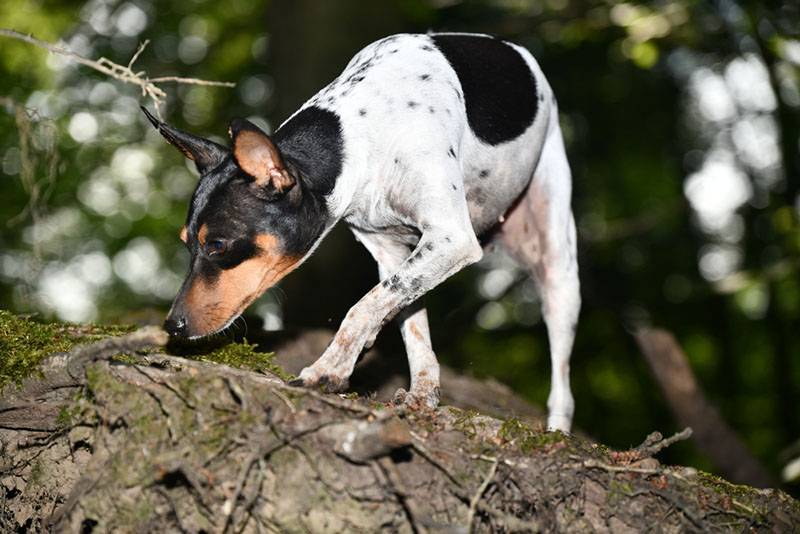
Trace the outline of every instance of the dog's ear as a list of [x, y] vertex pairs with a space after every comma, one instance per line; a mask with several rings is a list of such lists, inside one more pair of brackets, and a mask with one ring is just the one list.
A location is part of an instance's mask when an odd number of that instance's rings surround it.
[[242, 170], [253, 178], [256, 185], [262, 187], [270, 187], [279, 193], [289, 190], [295, 183], [295, 179], [288, 171], [277, 147], [267, 135], [255, 125], [245, 119], [233, 119], [228, 130], [233, 142], [233, 155], [237, 164]]
[[201, 175], [220, 164], [228, 154], [228, 149], [214, 142], [182, 131], [172, 127], [154, 117], [145, 107], [141, 106], [142, 110], [156, 129], [168, 142], [176, 147], [188, 158], [194, 161], [198, 170]]

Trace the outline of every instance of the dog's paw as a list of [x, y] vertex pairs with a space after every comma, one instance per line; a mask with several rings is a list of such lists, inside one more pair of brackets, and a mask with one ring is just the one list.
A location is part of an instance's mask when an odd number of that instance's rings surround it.
[[392, 401], [393, 405], [402, 405], [414, 411], [423, 411], [437, 409], [439, 402], [439, 387], [433, 387], [424, 389], [420, 388], [409, 392], [402, 388], [398, 389], [393, 396]]
[[298, 378], [292, 380], [287, 384], [295, 387], [318, 388], [327, 393], [339, 393], [347, 390], [349, 386], [349, 381], [347, 377], [339, 377], [334, 375], [326, 374], [317, 375], [304, 369]]
[[396, 406], [404, 405], [407, 395], [408, 397], [408, 392], [403, 388], [398, 388], [391, 399], [391, 403]]
[[560, 431], [566, 434], [569, 434], [571, 429], [571, 417], [555, 414], [550, 414], [548, 418], [547, 425], [547, 431]]

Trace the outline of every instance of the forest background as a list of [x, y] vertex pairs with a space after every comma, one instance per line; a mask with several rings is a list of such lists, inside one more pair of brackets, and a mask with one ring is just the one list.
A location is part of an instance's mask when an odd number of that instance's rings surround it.
[[[131, 69], [153, 77], [173, 75], [234, 82], [235, 88], [163, 83], [162, 114], [170, 124], [223, 142], [230, 118], [247, 117], [271, 132], [312, 94], [333, 78], [362, 46], [396, 32], [471, 31], [491, 33], [522, 44], [535, 54], [556, 93], [573, 172], [584, 302], [572, 365], [577, 427], [612, 447], [626, 448], [656, 427], [667, 433], [679, 429], [631, 334], [643, 323], [666, 328], [676, 335], [707, 395], [756, 456], [777, 477], [800, 452], [800, 276], [800, 143], [800, 8], [795, 2], [550, 0], [470, 0], [314, 1], [90, 0], [86, 2], [6, 0], [0, 4], [0, 25], [64, 46], [81, 56], [126, 65], [147, 40]], [[182, 280], [189, 258], [178, 237], [196, 179], [194, 169], [145, 122], [138, 104], [154, 105], [140, 89], [19, 40], [0, 36], [0, 307], [50, 321], [159, 324]], [[545, 404], [550, 376], [546, 333], [533, 286], [507, 257], [492, 256], [450, 280], [427, 297], [435, 347], [442, 362], [476, 376], [493, 376], [537, 404]], [[336, 327], [350, 306], [378, 280], [374, 263], [343, 227], [336, 230], [300, 270], [249, 308], [250, 322], [261, 322], [266, 329]], [[688, 441], [665, 450], [665, 460], [713, 470], [713, 465]], [[398, 352], [399, 334], [391, 327], [378, 340], [386, 353]]]

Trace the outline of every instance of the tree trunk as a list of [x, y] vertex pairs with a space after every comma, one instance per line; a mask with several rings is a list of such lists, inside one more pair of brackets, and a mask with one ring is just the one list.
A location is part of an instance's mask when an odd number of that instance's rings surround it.
[[214, 532], [475, 531], [696, 531], [735, 530], [788, 531], [800, 524], [800, 505], [781, 491], [738, 487], [690, 468], [661, 466], [652, 456], [684, 433], [669, 441], [652, 434], [640, 448], [617, 453], [583, 438], [535, 429], [515, 419], [501, 420], [448, 406], [428, 413], [410, 412], [369, 399], [332, 395], [291, 387], [275, 376], [145, 351], [161, 345], [166, 337], [159, 331], [147, 329], [47, 358], [41, 366], [42, 375], [5, 389], [0, 405], [0, 531], [163, 531]]

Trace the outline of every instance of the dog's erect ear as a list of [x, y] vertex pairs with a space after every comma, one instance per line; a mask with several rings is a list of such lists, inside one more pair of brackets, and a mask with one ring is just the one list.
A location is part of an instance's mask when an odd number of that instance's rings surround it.
[[261, 187], [272, 186], [279, 194], [289, 189], [295, 184], [295, 180], [286, 168], [280, 153], [278, 149], [266, 133], [250, 122], [243, 119], [233, 119], [228, 130], [233, 142], [233, 156], [238, 166], [246, 173], [254, 178], [255, 184]]
[[154, 117], [144, 106], [139, 106], [153, 125], [169, 143], [175, 146], [188, 158], [194, 161], [201, 176], [205, 172], [217, 166], [229, 153], [226, 148], [214, 142], [182, 131], [172, 127]]

